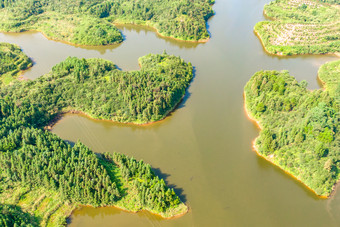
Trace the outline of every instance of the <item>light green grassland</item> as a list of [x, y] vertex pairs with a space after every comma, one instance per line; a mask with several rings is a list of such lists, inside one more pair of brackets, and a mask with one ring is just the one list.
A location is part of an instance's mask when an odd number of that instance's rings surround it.
[[264, 6], [264, 14], [274, 21], [264, 21], [257, 23], [254, 29], [261, 41], [266, 51], [272, 54], [281, 55], [314, 54], [340, 53], [340, 2], [335, 2], [326, 3], [316, 0], [276, 0]]

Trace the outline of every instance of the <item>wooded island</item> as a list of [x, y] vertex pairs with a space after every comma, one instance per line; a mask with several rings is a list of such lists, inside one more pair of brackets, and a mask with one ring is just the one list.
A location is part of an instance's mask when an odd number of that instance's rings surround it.
[[[8, 85], [1, 85], [0, 94], [0, 209], [0, 225], [9, 226], [17, 225], [38, 226], [66, 226], [66, 219], [74, 209], [81, 205], [100, 206], [114, 206], [130, 211], [146, 210], [166, 218], [177, 216], [186, 213], [188, 209], [175, 193], [173, 189], [168, 188], [163, 180], [156, 176], [149, 165], [118, 153], [95, 154], [79, 141], [73, 146], [43, 128], [57, 115], [69, 109], [78, 110], [101, 119], [107, 119], [125, 122], [142, 123], [158, 120], [165, 117], [167, 113], [173, 109], [183, 96], [192, 76], [192, 66], [181, 59], [164, 53], [160, 55], [148, 55], [139, 59], [141, 71], [125, 72], [118, 70], [112, 62], [100, 59], [87, 59], [69, 58], [54, 67], [50, 73], [32, 81], [13, 81]], [[6, 67], [4, 73], [10, 72], [12, 68]]]
[[308, 90], [306, 81], [297, 82], [294, 77], [290, 76], [287, 71], [261, 71], [256, 73], [247, 84], [244, 89], [246, 110], [249, 116], [257, 122], [261, 128], [260, 136], [255, 140], [254, 145], [259, 155], [260, 155], [281, 168], [291, 174], [311, 189], [318, 195], [329, 197], [340, 177], [339, 173], [340, 167], [340, 152], [339, 148], [340, 136], [339, 130], [340, 96], [340, 60], [333, 62], [329, 62], [322, 66], [319, 72], [319, 76], [325, 83], [325, 90], [316, 90], [312, 91]]

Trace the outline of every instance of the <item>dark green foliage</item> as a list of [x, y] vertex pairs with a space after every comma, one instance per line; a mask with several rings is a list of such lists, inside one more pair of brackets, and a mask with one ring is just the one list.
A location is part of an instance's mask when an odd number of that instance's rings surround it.
[[[317, 54], [336, 53], [340, 52], [340, 10], [338, 4], [340, 4], [339, 0], [322, 1], [312, 0], [307, 1], [301, 0], [292, 1], [288, 0], [276, 0], [264, 6], [264, 14], [275, 21], [264, 21], [257, 23], [254, 29], [263, 43], [265, 49], [271, 54], [284, 55], [307, 54]], [[330, 3], [325, 5], [323, 2]]]
[[318, 0], [321, 2], [332, 4], [336, 4], [340, 5], [340, 0]]
[[21, 227], [19, 226], [25, 227], [29, 227], [38, 226], [35, 222], [33, 217], [32, 217], [27, 213], [23, 212], [20, 207], [11, 205], [6, 205], [0, 204], [0, 226], [5, 227]]
[[27, 55], [25, 55], [17, 45], [15, 45], [7, 43], [0, 43], [0, 84], [3, 83], [7, 84], [12, 81], [15, 76], [22, 70], [24, 70], [32, 66], [32, 62]]
[[147, 207], [148, 209], [157, 211], [158, 212], [164, 212], [169, 208], [178, 206], [181, 202], [177, 195], [175, 194], [174, 190], [167, 187], [163, 179], [159, 179], [152, 171], [150, 165], [146, 164], [142, 161], [137, 161], [124, 155], [116, 153], [112, 154], [108, 153], [105, 153], [104, 156], [107, 161], [113, 162], [117, 164], [121, 170], [122, 176], [125, 181], [132, 182], [132, 190], [137, 191], [138, 196], [143, 207]]
[[[329, 196], [334, 186], [339, 179], [340, 161], [340, 154], [339, 145], [340, 141], [339, 128], [339, 104], [335, 100], [335, 96], [327, 90], [325, 91], [319, 90], [311, 91], [307, 91], [305, 83], [299, 83], [285, 71], [280, 72], [274, 71], [260, 71], [254, 75], [245, 87], [246, 106], [247, 110], [251, 116], [258, 120], [263, 129], [256, 141], [256, 146], [259, 153], [263, 155], [282, 168], [292, 174], [317, 193], [318, 195]], [[264, 110], [261, 105], [268, 107]], [[332, 76], [337, 76], [335, 72]], [[339, 65], [339, 61], [335, 64]]]
[[[189, 83], [192, 78], [192, 67], [190, 63], [188, 64], [178, 57], [162, 54], [164, 55], [148, 55], [138, 59], [142, 69], [139, 71], [125, 72], [116, 69], [113, 63], [108, 61], [97, 59], [87, 59], [69, 58], [54, 67], [50, 73], [34, 81], [16, 83], [12, 86], [6, 87], [1, 90], [0, 94], [13, 96], [22, 105], [32, 104], [36, 106], [43, 106], [46, 111], [53, 115], [66, 109], [70, 109], [83, 112], [95, 118], [112, 120], [122, 122], [126, 122], [145, 123], [159, 120], [165, 117], [176, 105], [182, 98]], [[45, 121], [43, 116], [39, 121]]]
[[[123, 72], [116, 69], [112, 62], [98, 59], [84, 59], [70, 58], [54, 67], [50, 73], [34, 81], [18, 81], [12, 85], [2, 86], [0, 92], [0, 194], [21, 187], [30, 190], [38, 190], [42, 189], [49, 192], [60, 200], [59, 205], [47, 212], [44, 216], [44, 222], [65, 203], [98, 206], [117, 205], [128, 210], [137, 211], [143, 209], [168, 217], [180, 214], [188, 210], [172, 189], [168, 189], [163, 181], [156, 176], [148, 165], [117, 153], [113, 154], [96, 155], [85, 146], [79, 142], [72, 147], [57, 136], [43, 129], [55, 115], [68, 108], [84, 111], [99, 118], [122, 120], [136, 122], [145, 122], [162, 118], [171, 110], [182, 97], [188, 84], [192, 77], [192, 66], [183, 62], [180, 58], [164, 54], [162, 55], [147, 55], [139, 60], [143, 70], [132, 72]], [[125, 197], [135, 197], [139, 200], [135, 204]], [[64, 223], [63, 217], [57, 217], [58, 223]], [[135, 110], [135, 116], [128, 110]]]
[[[211, 0], [165, 0], [161, 1], [143, 0], [110, 0], [106, 1], [100, 0], [90, 0], [86, 1], [80, 0], [73, 1], [69, 0], [37, 0], [33, 1], [27, 0], [22, 0], [8, 1], [0, 0], [0, 12], [5, 16], [0, 18], [0, 29], [7, 31], [17, 31], [37, 29], [54, 39], [59, 39], [76, 44], [89, 45], [100, 45], [121, 42], [122, 37], [118, 30], [107, 22], [145, 24], [154, 27], [163, 35], [184, 40], [191, 40], [196, 41], [210, 38], [206, 28], [206, 20], [213, 15], [213, 11], [210, 6], [215, 2]], [[88, 31], [84, 25], [83, 21], [94, 26], [102, 27], [97, 32], [92, 30]], [[71, 30], [67, 37], [62, 34]], [[62, 21], [63, 26], [57, 25]], [[82, 31], [77, 35], [78, 30]], [[114, 35], [106, 35], [110, 33]]]
[[[137, 186], [139, 190], [144, 191], [151, 187], [155, 184], [163, 190], [167, 191], [166, 196], [162, 196], [158, 189], [149, 191], [149, 195], [155, 200], [150, 201], [140, 208], [160, 212], [165, 212], [176, 207], [181, 203], [178, 197], [166, 188], [164, 181], [158, 179], [151, 170], [149, 165], [138, 162], [141, 171], [136, 173], [135, 165], [124, 165], [120, 162], [115, 163], [114, 161], [105, 159], [106, 165], [102, 165], [103, 160], [92, 152], [85, 146], [79, 142], [73, 147], [72, 147], [50, 132], [39, 129], [48, 118], [37, 121], [41, 115], [47, 114], [42, 109], [36, 108], [32, 105], [23, 105], [19, 108], [12, 102], [11, 98], [5, 97], [6, 101], [1, 100], [0, 104], [1, 110], [0, 114], [1, 118], [0, 127], [0, 170], [1, 190], [5, 191], [22, 184], [31, 188], [42, 188], [59, 193], [59, 200], [83, 205], [101, 206], [114, 205], [126, 196], [125, 192], [122, 194], [117, 187], [116, 182], [120, 185], [125, 184], [112, 173], [112, 169], [118, 169], [119, 174], [125, 176], [126, 173], [134, 173], [141, 179], [150, 180], [151, 184]], [[121, 160], [130, 160], [130, 162], [138, 163], [135, 159], [130, 159], [123, 155], [114, 154], [113, 158], [119, 156]]]
[[118, 199], [120, 195], [114, 183], [107, 180], [107, 174], [103, 167], [99, 165], [97, 157], [86, 147], [79, 142], [72, 148], [55, 135], [38, 129], [28, 128], [20, 128], [13, 131], [9, 131], [8, 135], [2, 138], [0, 144], [2, 145], [0, 149], [3, 153], [0, 157], [0, 170], [7, 184], [12, 185], [17, 182], [34, 187], [42, 187], [59, 191], [61, 196], [65, 199], [74, 202], [96, 206], [103, 205], [113, 205]]

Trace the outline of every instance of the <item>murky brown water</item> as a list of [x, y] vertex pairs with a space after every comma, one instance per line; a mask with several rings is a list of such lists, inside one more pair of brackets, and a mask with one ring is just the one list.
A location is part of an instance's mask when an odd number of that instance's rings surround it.
[[212, 38], [208, 43], [202, 44], [185, 43], [159, 37], [150, 29], [128, 26], [120, 27], [126, 39], [122, 44], [115, 46], [92, 48], [76, 47], [48, 40], [39, 33], [6, 34], [0, 33], [0, 41], [12, 42], [21, 46], [25, 52], [35, 60], [36, 64], [24, 76], [34, 79], [50, 70], [52, 66], [63, 60], [69, 55], [88, 58], [97, 57], [113, 60], [122, 70], [138, 69], [137, 58], [149, 53], [162, 53], [164, 49], [169, 53], [181, 56], [195, 66], [196, 74], [185, 98], [177, 110], [163, 121], [147, 126], [135, 126], [92, 120], [80, 115], [67, 115], [53, 128], [53, 132], [65, 139], [73, 142], [80, 140], [96, 152], [116, 151], [142, 159], [151, 164], [155, 169], [156, 173], [165, 178], [168, 184], [176, 188], [176, 191], [192, 210], [183, 217], [172, 220], [164, 220], [147, 212], [132, 214], [113, 208], [84, 208], [72, 214], [70, 226], [236, 226], [337, 226], [340, 222], [340, 193], [327, 200], [319, 199], [302, 185], [279, 169], [257, 156], [252, 150], [251, 143], [259, 132], [255, 125], [247, 119], [243, 106], [243, 87], [255, 72], [262, 69], [289, 70], [299, 81], [307, 80], [311, 89], [320, 88], [316, 79], [318, 67], [325, 62], [338, 59], [334, 56], [300, 56], [287, 58], [271, 56], [265, 53], [253, 30], [255, 23], [263, 19], [262, 8], [269, 0], [217, 0], [214, 9], [217, 13], [208, 23]]

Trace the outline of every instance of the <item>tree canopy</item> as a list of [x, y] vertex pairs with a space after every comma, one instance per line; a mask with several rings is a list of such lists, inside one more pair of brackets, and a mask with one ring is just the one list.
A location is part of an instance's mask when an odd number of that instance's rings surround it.
[[[70, 109], [81, 111], [98, 118], [129, 122], [142, 123], [162, 119], [181, 100], [192, 77], [192, 66], [181, 59], [164, 53], [160, 55], [148, 55], [139, 59], [141, 71], [125, 72], [118, 70], [112, 62], [100, 59], [87, 59], [69, 58], [54, 67], [51, 72], [33, 81], [15, 81], [9, 85], [2, 85], [0, 91], [0, 210], [4, 211], [0, 216], [0, 223], [7, 225], [22, 225], [61, 226], [66, 225], [66, 218], [78, 205], [105, 206], [113, 205], [131, 211], [147, 210], [165, 217], [172, 217], [186, 212], [187, 208], [171, 188], [167, 187], [164, 181], [154, 174], [150, 165], [118, 153], [96, 154], [79, 141], [73, 146], [43, 128], [57, 115]], [[22, 211], [16, 205], [23, 206]], [[12, 70], [6, 67], [5, 72]]]
[[[185, 63], [181, 58], [165, 54], [150, 54], [138, 59], [142, 70], [126, 72], [117, 69], [113, 63], [109, 61], [101, 59], [79, 59], [74, 57], [70, 57], [53, 67], [51, 72], [33, 81], [21, 81], [9, 86], [3, 87], [0, 91], [0, 95], [4, 96], [11, 96], [16, 102], [20, 102], [22, 106], [34, 105], [38, 108], [43, 108], [50, 116], [71, 110], [83, 112], [92, 117], [98, 119], [104, 119], [122, 122], [129, 122], [138, 124], [151, 122], [163, 119], [167, 114], [175, 108], [184, 95], [189, 84], [193, 76], [193, 69], [191, 63]], [[44, 121], [42, 117], [39, 121]]]
[[[247, 111], [251, 117], [258, 121], [262, 129], [258, 138], [256, 139], [255, 146], [259, 154], [286, 171], [290, 173], [318, 194], [324, 196], [329, 196], [339, 179], [340, 161], [340, 155], [339, 144], [340, 140], [339, 125], [340, 102], [339, 101], [339, 90], [335, 90], [330, 81], [335, 81], [335, 78], [339, 78], [339, 73], [340, 61], [328, 63], [321, 67], [319, 73], [320, 77], [324, 79], [326, 90], [318, 90], [310, 91], [306, 89], [307, 83], [306, 81], [297, 82], [294, 77], [290, 76], [287, 71], [261, 71], [256, 73], [250, 80], [245, 87], [245, 101]], [[325, 74], [325, 69], [331, 69]]]
[[144, 0], [65, 0], [0, 0], [0, 30], [19, 32], [27, 30], [37, 30], [42, 32], [47, 36], [52, 39], [65, 41], [73, 44], [86, 45], [104, 45], [122, 42], [123, 38], [120, 32], [112, 23], [128, 23], [146, 25], [153, 27], [162, 35], [184, 40], [198, 41], [208, 39], [209, 35], [206, 28], [206, 21], [214, 14], [211, 5], [215, 2], [212, 0], [164, 0], [160, 1]]

